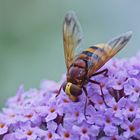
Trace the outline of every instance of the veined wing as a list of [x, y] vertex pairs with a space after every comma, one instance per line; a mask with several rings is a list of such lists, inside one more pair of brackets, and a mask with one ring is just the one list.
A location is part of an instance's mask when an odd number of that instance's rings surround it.
[[80, 24], [74, 12], [73, 11], [69, 11], [66, 15], [64, 20], [63, 31], [63, 35], [64, 47], [65, 63], [66, 61], [67, 70], [68, 70], [73, 61], [73, 60], [75, 56], [75, 48], [78, 46], [82, 39], [82, 33]]
[[123, 34], [112, 39], [105, 44], [98, 44], [89, 48], [86, 51], [85, 49], [85, 54], [86, 52], [91, 54], [89, 58], [88, 65], [88, 77], [90, 77], [99, 69], [110, 59], [122, 49], [127, 43], [130, 39], [132, 35], [132, 32], [130, 31], [128, 32], [127, 32]]

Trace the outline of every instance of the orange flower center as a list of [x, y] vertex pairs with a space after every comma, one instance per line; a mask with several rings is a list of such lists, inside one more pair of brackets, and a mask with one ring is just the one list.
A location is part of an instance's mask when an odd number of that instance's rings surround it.
[[0, 123], [0, 128], [2, 128], [6, 125], [4, 123]]
[[71, 135], [67, 132], [65, 132], [64, 135], [65, 138], [69, 138], [70, 136]]
[[110, 118], [107, 118], [106, 121], [108, 123], [112, 122], [111, 121]]
[[49, 133], [48, 134], [48, 138], [52, 138], [52, 136], [53, 136], [51, 132]]
[[102, 105], [103, 103], [103, 101], [98, 101], [98, 104]]
[[31, 118], [33, 117], [33, 114], [29, 114], [24, 117]]
[[129, 109], [130, 112], [133, 112], [134, 111], [134, 107], [131, 106]]
[[118, 83], [116, 84], [121, 85], [121, 82], [119, 81], [116, 82]]
[[33, 132], [30, 130], [27, 132], [27, 135], [30, 135], [28, 136], [32, 135]]
[[111, 140], [117, 140], [114, 136]]
[[79, 112], [75, 112], [75, 116], [78, 117], [79, 116]]
[[117, 106], [113, 106], [113, 110], [116, 111], [117, 111], [118, 107]]
[[87, 129], [85, 128], [83, 128], [82, 131], [83, 134], [86, 134], [87, 133]]
[[129, 126], [130, 131], [134, 131], [135, 129], [136, 128], [132, 125]]
[[50, 108], [50, 111], [51, 113], [55, 112], [55, 108], [51, 107], [53, 108]]
[[64, 104], [65, 103], [66, 103], [70, 102], [66, 99], [63, 99]]
[[138, 91], [140, 90], [136, 88], [134, 89], [136, 93], [140, 92]]
[[13, 118], [17, 115], [14, 114], [11, 114], [10, 117]]

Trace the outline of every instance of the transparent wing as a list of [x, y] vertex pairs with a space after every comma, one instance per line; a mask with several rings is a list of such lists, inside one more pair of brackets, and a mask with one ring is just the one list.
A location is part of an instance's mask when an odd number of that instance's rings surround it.
[[127, 43], [130, 39], [132, 35], [132, 32], [130, 31], [128, 32], [127, 32], [123, 34], [112, 39], [105, 44], [98, 44], [92, 47], [91, 46], [92, 52], [92, 56], [91, 56], [89, 61], [88, 64], [89, 71], [88, 72], [88, 77], [91, 77], [93, 74], [94, 73], [99, 69], [110, 59], [122, 49]]
[[72, 63], [75, 56], [75, 48], [78, 46], [82, 39], [82, 33], [80, 24], [74, 12], [73, 11], [69, 11], [66, 15], [64, 21], [63, 30], [63, 34], [64, 50], [65, 60], [67, 68], [67, 70]]

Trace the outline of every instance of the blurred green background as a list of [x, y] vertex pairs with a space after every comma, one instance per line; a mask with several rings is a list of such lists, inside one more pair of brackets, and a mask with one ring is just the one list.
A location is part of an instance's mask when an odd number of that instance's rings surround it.
[[31, 87], [39, 88], [40, 82], [44, 79], [49, 79], [59, 81], [62, 75], [66, 71], [65, 66], [63, 50], [62, 29], [62, 25], [63, 19], [65, 15], [68, 10], [74, 10], [79, 18], [81, 24], [83, 29], [84, 37], [83, 42], [81, 46], [84, 48], [94, 44], [108, 41], [112, 37], [120, 34], [127, 31], [132, 30], [133, 32], [133, 37], [125, 49], [119, 53], [118, 57], [129, 57], [135, 55], [139, 49], [140, 39], [139, 41], [140, 33], [140, 6], [139, 8], [140, 2], [139, 0], [103, 0], [87, 0], [82, 2], [81, 0], [69, 0], [71, 1], [63, 0], [58, 1], [54, 0], [0, 0], [0, 107], [4, 106], [4, 103], [8, 97], [15, 95], [17, 89], [20, 84], [24, 84], [26, 91]]

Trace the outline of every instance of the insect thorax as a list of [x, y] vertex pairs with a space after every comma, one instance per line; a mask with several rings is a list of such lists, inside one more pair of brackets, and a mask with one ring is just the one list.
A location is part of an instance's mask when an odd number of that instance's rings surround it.
[[82, 86], [83, 83], [85, 79], [87, 73], [86, 62], [84, 60], [80, 59], [76, 59], [72, 65], [70, 67], [67, 74], [67, 81], [77, 85]]

